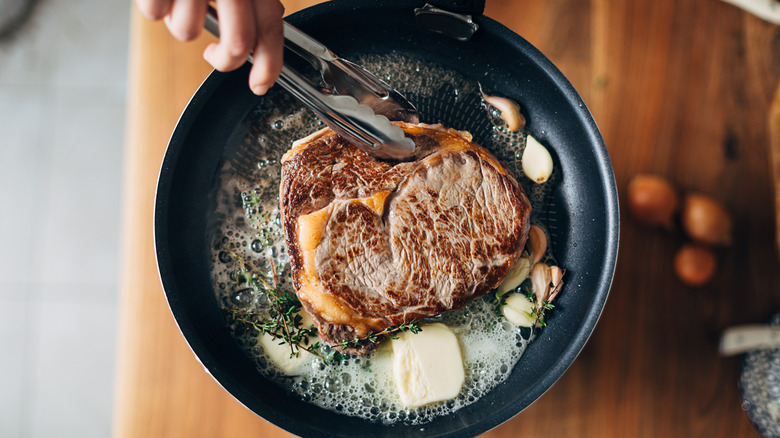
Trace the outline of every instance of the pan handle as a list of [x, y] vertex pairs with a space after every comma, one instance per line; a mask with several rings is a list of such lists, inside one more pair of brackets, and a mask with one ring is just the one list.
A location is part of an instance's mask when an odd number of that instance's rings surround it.
[[414, 10], [417, 25], [429, 31], [446, 35], [461, 41], [468, 41], [478, 29], [478, 25], [473, 20], [473, 15], [480, 15], [484, 12], [485, 0], [434, 0], [427, 3], [422, 7]]
[[435, 7], [454, 13], [475, 16], [482, 15], [484, 12], [486, 0], [428, 0], [427, 3]]

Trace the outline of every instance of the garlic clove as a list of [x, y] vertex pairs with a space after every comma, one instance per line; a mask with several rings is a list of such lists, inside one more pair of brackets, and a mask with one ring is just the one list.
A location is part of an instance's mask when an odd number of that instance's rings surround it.
[[528, 257], [520, 257], [512, 268], [511, 268], [498, 288], [498, 293], [502, 295], [517, 288], [529, 275], [532, 263]]
[[522, 166], [524, 174], [531, 180], [538, 184], [546, 182], [549, 178], [553, 170], [553, 160], [548, 150], [532, 136], [528, 135], [526, 140], [526, 144], [522, 159]]
[[534, 325], [536, 321], [536, 317], [534, 313], [534, 303], [528, 300], [528, 298], [524, 295], [515, 293], [508, 296], [501, 308], [501, 312], [508, 321], [517, 326], [526, 327], [530, 327]]
[[533, 287], [533, 292], [536, 297], [537, 306], [542, 308], [550, 293], [550, 285], [552, 281], [552, 276], [550, 268], [546, 263], [537, 263], [532, 267], [530, 276]]
[[519, 105], [511, 99], [495, 96], [489, 96], [483, 93], [481, 94], [486, 103], [494, 107], [499, 110], [501, 119], [507, 124], [507, 128], [511, 131], [517, 131], [523, 128], [526, 122], [525, 118], [521, 112]]
[[528, 240], [526, 246], [530, 255], [530, 264], [533, 265], [540, 261], [544, 256], [547, 249], [547, 237], [544, 231], [539, 227], [535, 225], [532, 225], [529, 230]]
[[562, 281], [565, 271], [557, 266], [550, 266], [551, 280], [551, 285], [552, 289], [549, 297], [547, 301], [552, 302], [560, 291], [563, 285], [563, 281]]

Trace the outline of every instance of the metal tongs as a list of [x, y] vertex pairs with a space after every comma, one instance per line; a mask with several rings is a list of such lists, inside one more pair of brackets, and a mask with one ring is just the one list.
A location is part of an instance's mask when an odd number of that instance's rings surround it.
[[[335, 132], [362, 149], [378, 158], [400, 160], [407, 159], [413, 156], [415, 149], [413, 141], [405, 136], [401, 128], [391, 124], [389, 120], [419, 123], [416, 108], [403, 96], [387, 84], [361, 67], [336, 55], [319, 42], [284, 21], [284, 46], [303, 58], [319, 71], [327, 87], [321, 87], [291, 68], [285, 61], [278, 83], [306, 105]], [[217, 11], [209, 5], [204, 29], [219, 38]], [[253, 62], [251, 53], [248, 61]]]

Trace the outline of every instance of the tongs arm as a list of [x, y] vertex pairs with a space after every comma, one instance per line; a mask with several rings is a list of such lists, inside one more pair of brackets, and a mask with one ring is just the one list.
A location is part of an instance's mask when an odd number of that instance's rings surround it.
[[380, 98], [385, 98], [389, 95], [384, 84], [371, 74], [358, 66], [340, 58], [323, 45], [298, 29], [285, 22], [284, 29], [285, 47], [291, 50], [306, 60], [320, 72], [325, 82], [335, 88], [336, 92], [350, 94], [347, 90], [339, 90], [347, 85], [339, 82], [337, 72], [342, 71], [368, 91]]
[[[390, 124], [388, 117], [376, 114], [372, 108], [363, 104], [350, 95], [337, 95], [330, 90], [321, 88], [284, 63], [278, 83], [311, 109], [333, 130], [351, 142], [379, 158], [392, 159], [405, 159], [412, 156], [415, 150], [413, 141], [406, 137], [400, 127]], [[328, 72], [333, 71], [330, 62], [340, 60], [332, 52], [312, 38], [285, 22], [284, 26], [285, 38], [285, 45], [308, 61], [323, 74], [323, 78], [327, 81]], [[216, 10], [209, 6], [204, 28], [215, 36], [220, 37]], [[368, 88], [371, 94], [379, 87]], [[333, 85], [338, 93], [339, 86]], [[253, 60], [251, 53], [248, 61]], [[379, 89], [378, 96], [382, 95]], [[414, 115], [416, 119], [416, 109]]]

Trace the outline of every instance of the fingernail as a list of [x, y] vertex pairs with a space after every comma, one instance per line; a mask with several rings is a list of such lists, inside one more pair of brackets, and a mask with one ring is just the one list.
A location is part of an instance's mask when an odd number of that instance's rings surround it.
[[207, 46], [203, 53], [203, 57], [208, 63], [213, 65], [213, 59], [214, 55], [213, 54], [216, 48], [214, 44], [209, 44], [211, 45]]
[[268, 88], [268, 87], [260, 85], [259, 85], [252, 88], [252, 92], [257, 95], [263, 95], [267, 92]]

